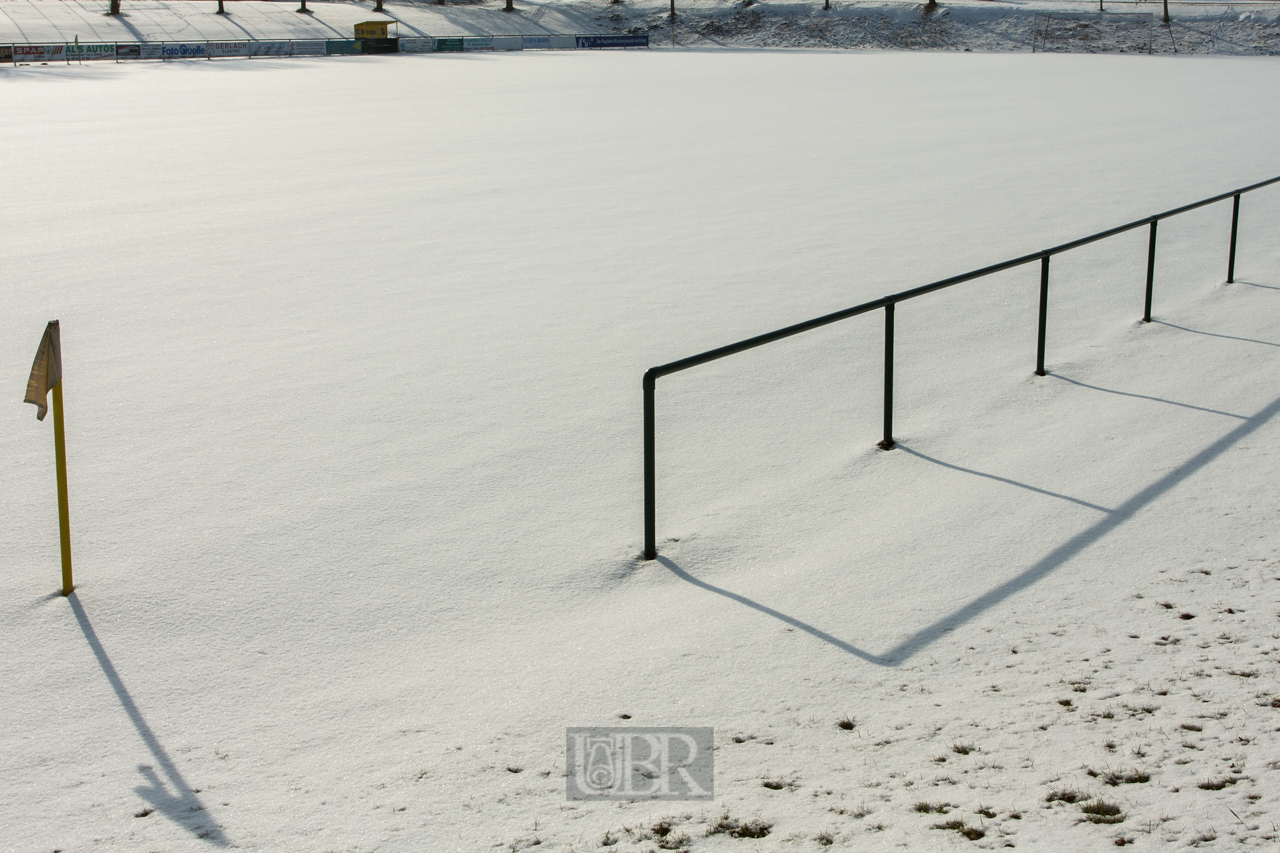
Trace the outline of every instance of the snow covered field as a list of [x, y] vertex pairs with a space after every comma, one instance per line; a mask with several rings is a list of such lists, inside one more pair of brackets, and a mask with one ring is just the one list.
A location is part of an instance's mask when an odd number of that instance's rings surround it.
[[[1046, 378], [1033, 377], [1038, 270], [1031, 266], [907, 303], [897, 309], [897, 451], [879, 452], [881, 317], [861, 317], [659, 382], [659, 562], [641, 562], [640, 376], [647, 367], [1280, 174], [1277, 60], [951, 53], [623, 53], [370, 57], [0, 69], [9, 185], [0, 214], [0, 359], [11, 402], [0, 410], [0, 756], [0, 846], [17, 850], [788, 850], [979, 847], [1088, 850], [1116, 845], [1275, 845], [1280, 818], [1279, 539], [1280, 190], [1244, 197], [1236, 285], [1224, 286], [1229, 204], [1161, 223], [1153, 324], [1139, 324], [1147, 249], [1143, 230], [1053, 259]], [[564, 727], [621, 723], [716, 727], [715, 803], [575, 804], [564, 799]], [[62, 320], [76, 595], [60, 597], [51, 427], [18, 401], [45, 320]], [[714, 831], [726, 816], [771, 825], [754, 840]], [[1079, 807], [1098, 798], [1124, 818], [1095, 825]]]

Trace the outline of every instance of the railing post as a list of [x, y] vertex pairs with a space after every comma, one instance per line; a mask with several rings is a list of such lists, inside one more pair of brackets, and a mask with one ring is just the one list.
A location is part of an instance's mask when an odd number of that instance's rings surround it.
[[1147, 323], [1151, 323], [1151, 315], [1153, 288], [1153, 281], [1158, 220], [1153, 220], [1150, 225], [1150, 229], [1145, 301], [1143, 321]]
[[1046, 333], [1048, 289], [1050, 256], [1046, 255], [1042, 258], [1041, 270], [1038, 340], [1036, 369], [1035, 373], [1039, 376], [1045, 376], [1044, 363]]
[[1227, 283], [1234, 283], [1234, 269], [1237, 239], [1238, 218], [1240, 203], [1240, 194], [1236, 193], [1234, 197], [1230, 240]]
[[883, 437], [877, 446], [884, 450], [890, 450], [896, 445], [892, 435], [893, 394], [893, 358], [894, 336], [894, 318], [895, 304], [891, 302], [885, 306], [885, 337]]
[[655, 425], [654, 401], [656, 378], [652, 376], [651, 371], [647, 371], [643, 378], [644, 406], [644, 461], [645, 541], [644, 560], [653, 560], [657, 557], [656, 542]]

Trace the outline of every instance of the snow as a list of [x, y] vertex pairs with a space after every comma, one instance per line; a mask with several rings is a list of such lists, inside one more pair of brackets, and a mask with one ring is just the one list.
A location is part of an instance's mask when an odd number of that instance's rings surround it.
[[[881, 317], [864, 316], [658, 382], [658, 563], [641, 561], [640, 378], [646, 368], [885, 294], [1018, 255], [1275, 175], [1276, 60], [964, 53], [655, 51], [192, 62], [5, 69], [3, 140], [12, 179], [3, 212], [0, 360], [13, 395], [0, 431], [0, 683], [0, 826], [15, 849], [597, 850], [654, 850], [653, 826], [668, 817], [693, 851], [823, 849], [956, 846], [1091, 849], [1131, 837], [1139, 844], [1274, 843], [1278, 800], [1276, 443], [1280, 190], [1243, 198], [1236, 285], [1224, 286], [1229, 204], [1193, 212], [1160, 225], [1153, 324], [1141, 324], [1145, 230], [1053, 258], [1046, 377], [1033, 377], [1038, 270], [1027, 266], [898, 307], [896, 451], [879, 452]], [[564, 727], [621, 723], [716, 727], [717, 800], [709, 805], [565, 802]], [[18, 399], [45, 321], [62, 320], [76, 595], [60, 597], [52, 435]], [[1060, 790], [1120, 805], [1123, 823], [1091, 825]], [[760, 840], [706, 834], [725, 813], [774, 825]], [[957, 818], [986, 833], [974, 842], [931, 826]], [[1107, 785], [1107, 773], [1149, 775], [1149, 781]]]

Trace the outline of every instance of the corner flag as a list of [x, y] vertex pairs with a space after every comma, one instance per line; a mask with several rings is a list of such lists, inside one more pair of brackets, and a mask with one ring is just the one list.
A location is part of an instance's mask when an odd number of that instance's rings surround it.
[[37, 418], [42, 421], [46, 417], [48, 392], [58, 385], [62, 377], [59, 322], [55, 320], [49, 322], [38, 349], [28, 382], [24, 402], [37, 405]]
[[49, 321], [38, 349], [28, 383], [24, 402], [37, 405], [37, 420], [43, 420], [47, 412], [47, 399], [51, 390], [53, 399], [54, 429], [62, 566], [62, 595], [69, 595], [73, 590], [69, 524], [69, 510], [63, 413], [62, 372], [59, 321]]

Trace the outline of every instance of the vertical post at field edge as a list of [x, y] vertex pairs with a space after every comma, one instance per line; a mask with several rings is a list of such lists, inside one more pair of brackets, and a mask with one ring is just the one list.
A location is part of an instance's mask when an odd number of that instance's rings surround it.
[[1037, 350], [1036, 376], [1045, 376], [1044, 363], [1046, 335], [1048, 289], [1050, 255], [1042, 257], [1039, 315], [1038, 345]]
[[1239, 206], [1240, 208], [1240, 194], [1236, 193], [1234, 198], [1230, 240], [1227, 283], [1234, 283], [1234, 268], [1236, 252]]
[[1158, 220], [1153, 220], [1150, 225], [1148, 260], [1146, 279], [1146, 290], [1143, 322], [1151, 323], [1151, 316], [1153, 289], [1153, 282]]
[[644, 404], [644, 471], [645, 513], [645, 539], [644, 560], [653, 560], [657, 557], [656, 540], [655, 427], [654, 401], [656, 380], [651, 371], [646, 371], [643, 380]]
[[67, 597], [73, 590], [72, 569], [69, 524], [69, 510], [63, 405], [62, 381], [60, 380], [52, 389], [52, 402], [54, 426], [55, 452], [60, 530], [60, 540], [62, 564], [62, 594]]
[[891, 302], [885, 306], [885, 338], [883, 439], [876, 445], [884, 450], [890, 450], [896, 445], [892, 435], [893, 389], [893, 358], [894, 336], [894, 320], [895, 304]]

